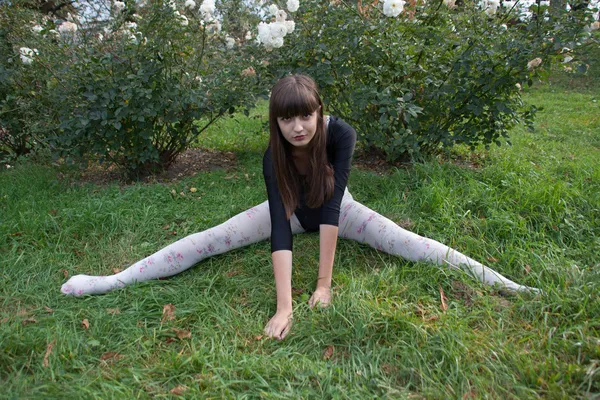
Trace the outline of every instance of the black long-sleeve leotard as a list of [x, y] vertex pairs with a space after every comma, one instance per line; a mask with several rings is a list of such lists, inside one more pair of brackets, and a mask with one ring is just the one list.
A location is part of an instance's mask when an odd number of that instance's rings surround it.
[[[313, 209], [306, 206], [305, 201], [304, 190], [300, 195], [299, 206], [294, 212], [305, 231], [318, 231], [321, 224], [338, 226], [340, 206], [348, 180], [353, 152], [356, 142], [356, 133], [354, 129], [340, 118], [330, 117], [326, 132], [327, 139], [326, 143], [327, 158], [334, 171], [334, 195], [320, 207]], [[292, 235], [290, 222], [286, 217], [285, 209], [279, 193], [270, 145], [263, 156], [263, 174], [267, 190], [271, 222], [271, 251], [286, 250], [292, 250]]]

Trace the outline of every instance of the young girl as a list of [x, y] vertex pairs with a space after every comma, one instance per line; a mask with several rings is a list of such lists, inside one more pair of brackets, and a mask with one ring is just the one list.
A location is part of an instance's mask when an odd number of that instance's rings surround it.
[[117, 274], [109, 276], [76, 275], [67, 281], [60, 290], [65, 294], [77, 296], [104, 293], [131, 283], [170, 276], [186, 270], [207, 257], [270, 238], [277, 299], [277, 311], [265, 327], [266, 336], [283, 339], [291, 329], [292, 307], [291, 273], [292, 269], [292, 235], [296, 233], [318, 231], [320, 239], [320, 254], [316, 289], [309, 301], [310, 306], [328, 306], [331, 301], [332, 270], [338, 236], [352, 239], [388, 253], [414, 261], [427, 261], [465, 270], [487, 284], [500, 286], [513, 291], [538, 290], [511, 281], [493, 270], [438, 242], [410, 232], [354, 200], [346, 188], [357, 134], [353, 128], [339, 118], [323, 115], [323, 106], [315, 82], [306, 75], [293, 75], [281, 79], [272, 89], [269, 112], [270, 142], [263, 159], [263, 173], [268, 195], [268, 201], [239, 214], [219, 226], [185, 237]]

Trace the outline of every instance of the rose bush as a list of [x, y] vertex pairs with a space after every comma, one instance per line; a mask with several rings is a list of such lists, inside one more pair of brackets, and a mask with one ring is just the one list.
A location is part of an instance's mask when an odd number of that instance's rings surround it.
[[[346, 2], [304, 0], [297, 13], [300, 17], [295, 34], [286, 37], [286, 44], [271, 53], [271, 69], [274, 75], [282, 75], [292, 71], [308, 73], [318, 81], [331, 112], [343, 117], [355, 126], [365, 144], [383, 150], [390, 159], [407, 159], [459, 143], [475, 146], [501, 142], [513, 125], [520, 122], [530, 123], [535, 108], [522, 105], [518, 85], [529, 83], [553, 62], [564, 61], [561, 48], [575, 48], [578, 42], [598, 43], [583, 30], [593, 9], [587, 9], [579, 13], [548, 14], [548, 6], [536, 4], [529, 8], [501, 7], [494, 1], [477, 4], [465, 0], [460, 7], [451, 1], [409, 2], [395, 0], [360, 2], [351, 5]], [[535, 66], [530, 63], [538, 58], [544, 62]]]
[[[265, 91], [267, 84], [262, 84], [258, 76], [262, 64], [251, 61], [254, 46], [244, 37], [231, 36], [221, 30], [222, 22], [214, 2], [205, 0], [200, 7], [189, 1], [184, 3], [153, 1], [137, 8], [118, 1], [111, 4], [111, 16], [106, 23], [59, 21], [46, 20], [41, 33], [54, 30], [56, 34], [39, 35], [39, 52], [32, 63], [20, 63], [21, 71], [35, 65], [48, 66], [45, 84], [28, 99], [44, 99], [53, 105], [54, 113], [46, 123], [56, 128], [45, 138], [56, 156], [81, 160], [94, 159], [113, 162], [123, 167], [132, 178], [168, 167], [204, 130], [220, 117], [231, 114], [237, 109], [246, 109], [254, 104], [256, 95]], [[24, 99], [28, 93], [21, 93]]]

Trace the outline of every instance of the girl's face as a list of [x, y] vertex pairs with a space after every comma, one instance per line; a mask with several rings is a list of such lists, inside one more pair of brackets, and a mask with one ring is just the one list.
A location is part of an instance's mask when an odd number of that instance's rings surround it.
[[318, 117], [318, 109], [310, 114], [303, 115], [286, 118], [284, 117], [278, 117], [277, 120], [278, 125], [283, 136], [290, 144], [297, 148], [303, 148], [307, 146], [313, 138], [316, 132]]

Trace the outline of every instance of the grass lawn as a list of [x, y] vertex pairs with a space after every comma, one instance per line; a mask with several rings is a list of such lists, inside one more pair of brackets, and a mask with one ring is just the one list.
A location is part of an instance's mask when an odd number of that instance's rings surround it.
[[[263, 327], [275, 310], [275, 296], [268, 241], [210, 259], [173, 278], [134, 285], [101, 296], [77, 298], [63, 296], [58, 290], [66, 277], [78, 274], [111, 274], [114, 268], [121, 269], [180, 237], [209, 228], [266, 199], [260, 163], [267, 140], [260, 111], [251, 118], [238, 117], [220, 122], [199, 144], [204, 147], [235, 152], [237, 160], [235, 169], [205, 172], [171, 183], [99, 186], [79, 183], [75, 170], [24, 162], [0, 174], [0, 398], [168, 398], [177, 396], [211, 398], [505, 398], [597, 398], [600, 386], [600, 88], [560, 82], [525, 92], [525, 101], [540, 106], [534, 133], [517, 127], [512, 134], [513, 145], [470, 153], [457, 148], [454, 156], [397, 170], [386, 176], [355, 168], [348, 183], [354, 198], [416, 232], [450, 245], [520, 283], [541, 288], [544, 295], [504, 295], [458, 272], [388, 256], [353, 242], [340, 241], [334, 272], [334, 306], [324, 310], [310, 310], [306, 302], [315, 285], [318, 256], [318, 235], [310, 234], [296, 236], [293, 279], [295, 308], [293, 332], [282, 342], [261, 338]], [[174, 306], [173, 320], [162, 316], [165, 305]], [[440, 293], [444, 292], [447, 309], [442, 306]]]

